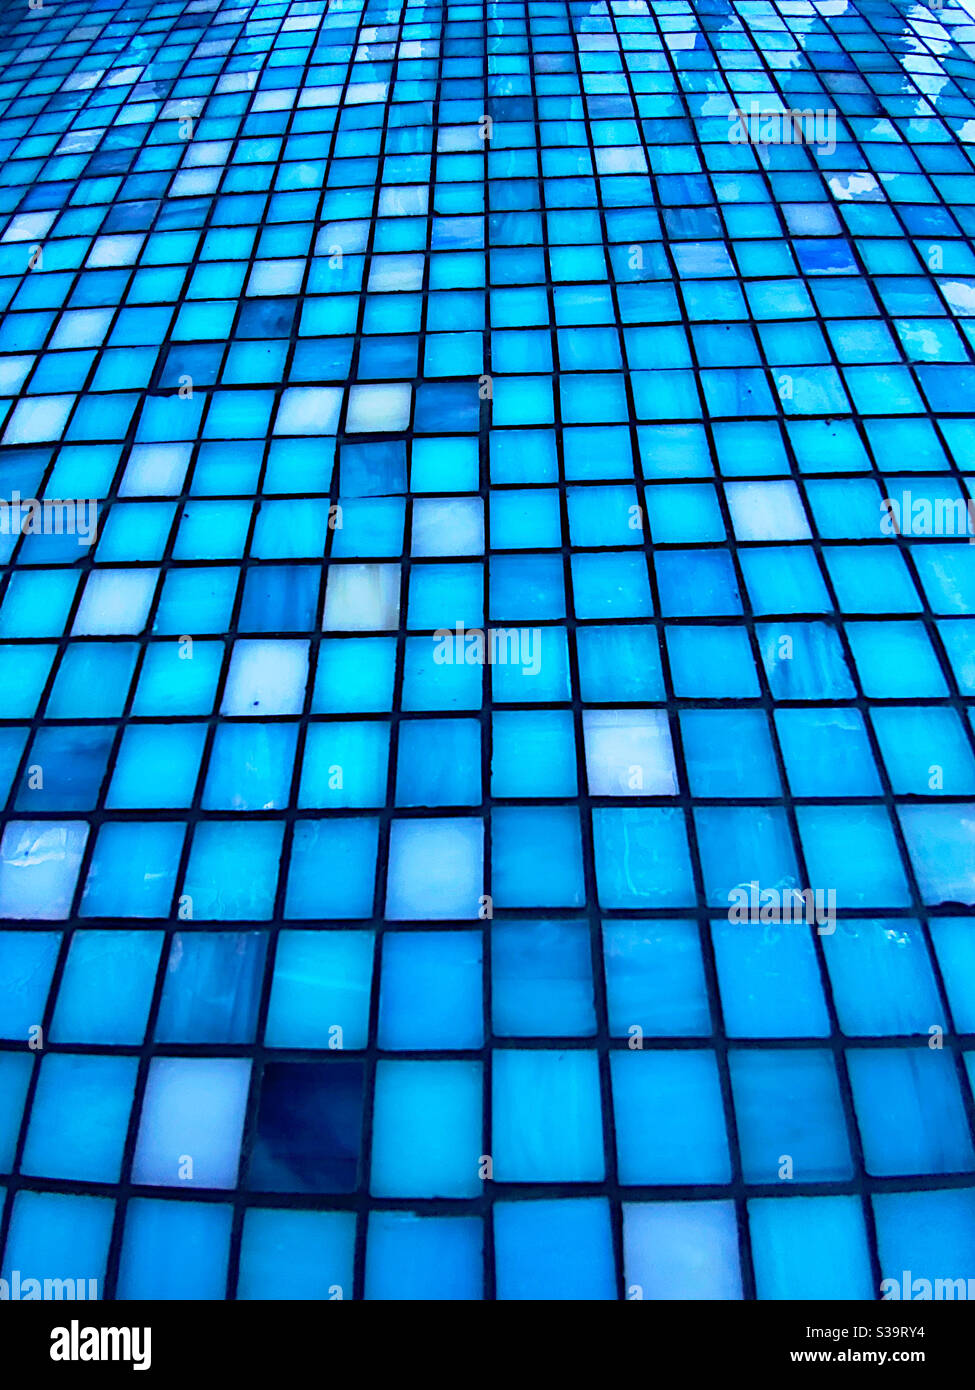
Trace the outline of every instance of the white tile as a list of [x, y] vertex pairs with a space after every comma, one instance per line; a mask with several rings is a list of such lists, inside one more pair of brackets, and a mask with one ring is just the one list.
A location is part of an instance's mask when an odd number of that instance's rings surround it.
[[398, 629], [400, 601], [400, 568], [393, 564], [333, 564], [329, 568], [326, 591], [323, 628], [332, 631], [389, 631]]
[[666, 712], [661, 710], [591, 710], [583, 712], [583, 725], [589, 792], [596, 796], [668, 796], [677, 794], [678, 788], [672, 745]]

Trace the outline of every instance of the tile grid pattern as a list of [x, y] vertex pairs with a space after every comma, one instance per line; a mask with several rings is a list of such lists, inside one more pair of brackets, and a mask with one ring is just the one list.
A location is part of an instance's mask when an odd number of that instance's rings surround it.
[[[968, 499], [971, 306], [971, 19], [960, 9], [669, 4], [521, 5], [476, 6], [375, 11], [319, 4], [51, 9], [51, 52], [17, 47], [39, 20], [7, 6], [3, 257], [4, 477], [24, 495], [106, 497], [92, 567], [70, 538], [2, 536], [15, 577], [56, 576], [0, 604], [9, 782], [0, 891], [13, 984], [0, 1074], [25, 1115], [11, 1139], [3, 1269], [85, 1209], [109, 1294], [160, 1293], [167, 1258], [202, 1249], [196, 1296], [268, 1293], [303, 1257], [314, 1270], [299, 1292], [408, 1296], [443, 1264], [473, 1297], [805, 1293], [842, 1251], [854, 1294], [876, 1288], [917, 1220], [931, 1223], [938, 1275], [972, 1253], [971, 953], [963, 936], [972, 895], [971, 555], [966, 536], [887, 538], [877, 524], [884, 495]], [[752, 956], [723, 916], [730, 889], [749, 882], [837, 885], [839, 940], [787, 930]], [[725, 85], [814, 105], [828, 73], [838, 150], [730, 145]], [[430, 666], [431, 630], [463, 620], [552, 634], [538, 677], [484, 665], [468, 690]], [[336, 1167], [286, 1147], [307, 1121], [293, 1064], [347, 1078], [362, 1107], [361, 1153], [350, 1180], [342, 1097], [328, 1113]], [[227, 1059], [227, 1104], [208, 1149], [216, 1181], [176, 1182], [198, 1083], [160, 1059]], [[100, 977], [71, 958], [83, 936], [148, 922], [116, 980], [143, 1001], [133, 1021], [79, 1008]], [[481, 951], [458, 968], [483, 1004], [483, 1020], [391, 1044], [421, 978], [434, 1016], [452, 977], [447, 932]], [[109, 1109], [119, 1149], [74, 1157], [64, 1115], [73, 1077]], [[204, 1036], [205, 957], [215, 927], [231, 934], [253, 997], [214, 942], [211, 967], [242, 1010], [221, 1036]], [[668, 1026], [657, 994], [642, 1051], [628, 1046], [634, 985], [672, 972], [671, 993], [710, 1022]], [[106, 68], [74, 128], [131, 86], [124, 122], [70, 138], [63, 93], [96, 60]], [[800, 1151], [788, 1198], [776, 1172], [785, 1103], [809, 1107], [830, 1142]], [[227, 589], [202, 627], [170, 579], [181, 571]], [[301, 1014], [297, 979], [350, 1035], [339, 1057]], [[214, 682], [181, 687], [175, 640], [188, 630], [207, 655]], [[397, 1175], [392, 1155], [446, 1115], [443, 1149]], [[391, 940], [438, 941], [441, 962], [389, 961]], [[129, 1071], [56, 1073], [69, 1057], [129, 1059]], [[259, 1225], [257, 1212], [338, 1213], [328, 1224]], [[252, 822], [235, 858], [201, 828]], [[855, 1004], [871, 968], [887, 972], [872, 1019]], [[296, 937], [325, 920], [317, 979]], [[24, 1053], [24, 1017], [52, 1040], [40, 1063]], [[340, 673], [321, 696], [313, 680], [328, 647]], [[780, 56], [803, 35], [810, 65], [790, 72]], [[493, 1185], [472, 1180], [481, 1147], [498, 1165]], [[652, 790], [626, 785], [636, 747]], [[473, 906], [488, 884], [496, 915], [478, 924]], [[194, 1218], [165, 1244], [175, 1201]], [[81, 638], [95, 649], [80, 675], [68, 666]], [[243, 1176], [226, 1166], [243, 1124]], [[704, 1250], [704, 1269], [678, 1269], [688, 1247]], [[441, 738], [456, 754], [430, 782]], [[923, 786], [944, 750], [945, 787]], [[370, 692], [355, 667], [385, 664]], [[626, 526], [638, 506], [653, 546]], [[328, 1244], [334, 1277], [306, 1249]], [[946, 275], [926, 273], [933, 237]], [[123, 870], [147, 858], [145, 889]], [[427, 1214], [383, 1227], [386, 1210]], [[432, 131], [429, 203], [422, 155]]]

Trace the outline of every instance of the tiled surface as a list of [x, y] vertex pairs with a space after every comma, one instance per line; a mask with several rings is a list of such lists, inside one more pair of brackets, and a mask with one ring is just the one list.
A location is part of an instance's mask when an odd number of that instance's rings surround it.
[[[975, 20], [964, 9], [835, 0], [408, 5], [46, 2], [3, 5], [0, 69], [0, 492], [99, 501], [96, 544], [71, 536], [0, 534], [0, 746], [6, 798], [0, 860], [0, 1154], [2, 1275], [95, 1277], [107, 1297], [873, 1298], [883, 1276], [975, 1277], [973, 740], [975, 556], [964, 521], [974, 459]], [[748, 883], [835, 892], [837, 930], [728, 921], [729, 891]], [[755, 146], [728, 139], [731, 107], [776, 104], [834, 113], [834, 143]], [[507, 663], [477, 663], [432, 634], [456, 626], [514, 630]], [[892, 535], [881, 526], [883, 497], [920, 520]]]

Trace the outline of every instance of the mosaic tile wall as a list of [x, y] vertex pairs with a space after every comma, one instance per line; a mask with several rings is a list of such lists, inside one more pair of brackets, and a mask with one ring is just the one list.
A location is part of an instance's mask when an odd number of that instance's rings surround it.
[[[6, 0], [0, 17], [0, 771], [5, 799], [0, 850], [0, 1293], [31, 1277], [95, 1279], [98, 1297], [202, 1299], [877, 1298], [882, 1279], [975, 1277], [974, 552], [975, 18], [964, 9], [867, 0], [639, 0], [460, 3]], [[819, 894], [820, 916], [789, 921], [790, 889]]]

